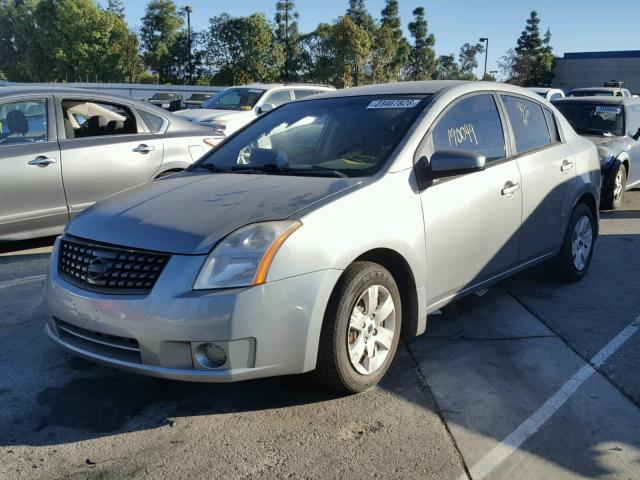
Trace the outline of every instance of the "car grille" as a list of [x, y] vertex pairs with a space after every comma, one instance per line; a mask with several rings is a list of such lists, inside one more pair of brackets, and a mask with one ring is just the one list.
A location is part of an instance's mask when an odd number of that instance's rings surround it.
[[55, 324], [60, 338], [73, 345], [89, 352], [111, 357], [130, 362], [141, 363], [140, 348], [138, 342], [134, 339], [101, 333], [75, 326], [60, 320], [54, 317]]
[[169, 259], [169, 255], [146, 251], [106, 245], [81, 240], [74, 238], [64, 237], [60, 244], [58, 268], [61, 277], [73, 284], [81, 288], [92, 291], [111, 294], [149, 294]]

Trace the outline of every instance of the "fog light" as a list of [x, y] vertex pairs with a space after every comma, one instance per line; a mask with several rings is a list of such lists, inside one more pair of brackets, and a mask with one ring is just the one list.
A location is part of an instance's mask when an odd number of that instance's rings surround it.
[[217, 344], [211, 343], [207, 343], [200, 346], [198, 358], [199, 363], [209, 368], [221, 368], [227, 361], [227, 354], [225, 350]]

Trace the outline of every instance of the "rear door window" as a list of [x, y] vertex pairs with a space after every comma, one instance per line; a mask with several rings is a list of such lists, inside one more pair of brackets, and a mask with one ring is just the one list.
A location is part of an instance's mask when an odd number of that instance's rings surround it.
[[305, 89], [295, 89], [293, 90], [295, 97], [296, 100], [302, 99], [313, 95], [318, 93], [317, 91]]
[[516, 147], [516, 153], [522, 153], [547, 146], [551, 143], [551, 138], [543, 110], [542, 106], [535, 102], [519, 97], [507, 95], [500, 95], [505, 106], [514, 134]]
[[130, 109], [124, 105], [94, 100], [74, 99], [64, 99], [62, 103], [63, 119], [66, 139], [116, 135], [136, 134], [138, 131], [136, 118]]
[[45, 99], [36, 99], [32, 100], [24, 100], [0, 104], [0, 145], [6, 145], [47, 141], [47, 107]]
[[493, 96], [489, 94], [484, 94], [468, 97], [457, 102], [440, 118], [432, 131], [432, 140], [434, 152], [441, 150], [462, 150], [474, 152], [484, 155], [488, 161], [501, 159], [505, 157], [505, 144], [503, 128], [499, 113]]
[[271, 104], [275, 107], [277, 107], [283, 104], [291, 101], [291, 96], [289, 90], [283, 90], [274, 92], [267, 97], [264, 103]]
[[550, 136], [551, 143], [556, 143], [561, 141], [555, 117], [552, 112], [548, 109], [544, 107], [544, 113], [548, 128]]

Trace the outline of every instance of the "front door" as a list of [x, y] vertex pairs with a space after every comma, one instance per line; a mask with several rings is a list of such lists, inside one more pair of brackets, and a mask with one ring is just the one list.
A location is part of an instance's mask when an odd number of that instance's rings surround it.
[[65, 137], [60, 142], [62, 162], [62, 172], [71, 216], [97, 201], [124, 189], [144, 183], [150, 180], [161, 165], [163, 156], [163, 142], [154, 134], [146, 131], [145, 127], [135, 114], [132, 107], [109, 100], [76, 97], [62, 99], [59, 103]]
[[59, 149], [55, 136], [53, 108], [51, 99], [44, 97], [38, 98], [17, 98], [0, 102], [0, 238], [13, 239], [58, 233], [68, 221], [68, 215], [62, 179]]
[[487, 158], [487, 168], [483, 171], [437, 180], [421, 193], [426, 238], [428, 301], [430, 307], [434, 308], [461, 293], [512, 268], [517, 264], [522, 202], [521, 180], [517, 162], [507, 158], [504, 129], [495, 98], [491, 93], [465, 97], [449, 107], [431, 130], [427, 154], [442, 150], [465, 150], [480, 153]]

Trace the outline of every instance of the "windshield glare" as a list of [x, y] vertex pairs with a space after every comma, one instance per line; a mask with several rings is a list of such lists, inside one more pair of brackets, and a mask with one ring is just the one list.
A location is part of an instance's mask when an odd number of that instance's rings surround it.
[[210, 109], [237, 110], [251, 110], [266, 91], [263, 89], [239, 88], [234, 88], [230, 89], [227, 89], [215, 95], [203, 104], [203, 108]]
[[263, 173], [309, 175], [324, 175], [358, 177], [371, 175], [378, 171], [400, 141], [427, 102], [427, 95], [411, 95], [407, 96], [369, 96], [323, 99], [288, 104], [266, 115], [223, 143], [195, 166], [223, 172], [259, 171]]
[[555, 105], [578, 133], [590, 135], [619, 136], [624, 135], [624, 108], [620, 105], [601, 105], [594, 103], [559, 103]]

